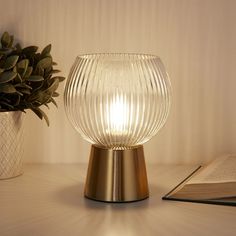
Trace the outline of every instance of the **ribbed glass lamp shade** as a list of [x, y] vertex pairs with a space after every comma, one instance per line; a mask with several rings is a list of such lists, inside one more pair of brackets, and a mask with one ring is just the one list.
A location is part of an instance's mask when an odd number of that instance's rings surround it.
[[71, 123], [82, 136], [91, 143], [108, 148], [117, 149], [127, 149], [144, 143], [153, 137], [164, 124], [167, 118], [170, 106], [170, 82], [162, 62], [158, 57], [152, 55], [138, 54], [89, 54], [77, 57], [71, 70], [66, 84], [64, 100], [66, 112]]

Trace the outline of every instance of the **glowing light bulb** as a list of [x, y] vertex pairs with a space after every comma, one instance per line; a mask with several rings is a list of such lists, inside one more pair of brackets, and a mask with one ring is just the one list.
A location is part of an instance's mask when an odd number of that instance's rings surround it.
[[108, 106], [108, 114], [111, 127], [111, 134], [114, 135], [121, 135], [127, 133], [127, 119], [129, 115], [129, 112], [127, 108], [127, 104], [125, 102], [123, 97], [119, 97], [117, 94], [114, 99]]

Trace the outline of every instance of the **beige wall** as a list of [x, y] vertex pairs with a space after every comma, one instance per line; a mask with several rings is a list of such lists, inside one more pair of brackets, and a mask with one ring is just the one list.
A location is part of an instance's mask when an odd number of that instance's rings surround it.
[[[68, 74], [69, 69], [77, 54], [96, 52], [139, 52], [155, 54], [161, 57], [169, 73], [173, 88], [173, 103], [172, 110], [166, 125], [157, 136], [145, 145], [147, 162], [178, 163], [195, 163], [206, 162], [220, 154], [236, 152], [236, 121], [235, 101], [236, 77], [236, 0], [104, 0], [7, 0], [0, 0], [0, 32], [7, 30], [15, 35], [24, 45], [35, 44], [42, 47], [49, 43], [53, 45], [53, 55], [64, 75]], [[51, 124], [49, 128], [28, 111], [26, 118], [26, 144], [25, 161], [30, 162], [86, 162], [90, 146], [80, 138], [67, 121], [63, 107], [62, 95], [59, 100], [60, 109], [56, 110], [53, 106], [49, 113]]]

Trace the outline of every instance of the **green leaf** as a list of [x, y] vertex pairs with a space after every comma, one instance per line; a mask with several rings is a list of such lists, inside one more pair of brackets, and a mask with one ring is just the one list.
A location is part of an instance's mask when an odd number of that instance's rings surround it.
[[19, 91], [20, 93], [30, 95], [31, 94], [31, 90], [27, 88], [20, 88]]
[[7, 71], [0, 74], [0, 84], [8, 82], [12, 80], [16, 77], [17, 73], [12, 71]]
[[15, 65], [12, 70], [12, 71], [17, 73], [17, 67]]
[[8, 47], [8, 44], [9, 46], [11, 42], [11, 38], [8, 32], [4, 32], [1, 38], [1, 43], [3, 47]]
[[61, 82], [65, 80], [65, 79], [66, 78], [61, 76], [57, 76], [52, 78], [53, 79], [58, 79], [60, 83]]
[[44, 76], [44, 69], [40, 67], [36, 67], [36, 68], [33, 73], [33, 74], [37, 74], [38, 75]]
[[57, 79], [55, 79], [53, 83], [52, 83], [50, 87], [47, 88], [45, 92], [53, 94], [55, 92], [59, 85], [59, 80]]
[[28, 67], [24, 75], [25, 78], [28, 78], [31, 74], [33, 70], [33, 67], [29, 66]]
[[49, 73], [53, 74], [61, 72], [60, 70], [54, 69]]
[[43, 104], [49, 109], [49, 107], [47, 103]]
[[13, 45], [14, 40], [14, 36], [12, 34], [10, 37], [10, 44], [9, 42], [8, 47], [12, 47]]
[[13, 51], [13, 49], [11, 48], [3, 48], [1, 49], [0, 50], [0, 54], [3, 55], [7, 56], [11, 54]]
[[[44, 111], [40, 109], [44, 119], [45, 119], [45, 120], [47, 124], [48, 127], [50, 125], [48, 117]], [[38, 109], [39, 109], [39, 108], [38, 107]]]
[[23, 79], [24, 77], [26, 72], [29, 64], [29, 60], [28, 59], [24, 59], [20, 61], [16, 64], [18, 73], [20, 74]]
[[15, 55], [8, 57], [5, 62], [4, 69], [7, 70], [8, 70], [14, 67], [16, 64], [18, 60], [19, 56]]
[[14, 106], [18, 106], [20, 102], [21, 98], [21, 96], [17, 94], [17, 98], [15, 103]]
[[44, 112], [43, 110], [42, 110], [38, 107], [32, 107], [31, 110], [42, 120], [44, 118], [48, 126], [49, 126], [49, 120], [47, 116]]
[[9, 84], [5, 83], [7, 84], [2, 84], [0, 87], [0, 93], [13, 93], [17, 92], [13, 85], [11, 84]]
[[17, 63], [17, 68], [27, 69], [29, 62], [29, 60], [28, 59], [24, 59], [20, 61]]
[[16, 83], [22, 83], [22, 79], [20, 74], [18, 72], [17, 75], [15, 78]]
[[12, 102], [11, 101], [11, 100], [5, 97], [2, 97], [2, 95], [0, 101], [4, 101], [8, 103]]
[[42, 49], [41, 56], [44, 57], [48, 54], [50, 53], [51, 49], [51, 44], [47, 45], [43, 50]]
[[44, 58], [37, 63], [37, 67], [39, 67], [43, 69], [45, 69], [52, 66], [52, 58], [50, 57], [46, 57]]
[[0, 60], [0, 68], [4, 68], [5, 63], [5, 59], [1, 59], [3, 60]]
[[34, 87], [34, 92], [41, 91], [42, 91], [43, 85], [44, 85], [44, 81], [39, 81], [38, 83], [37, 81], [37, 85], [35, 89]]
[[32, 54], [35, 54], [37, 52], [38, 48], [37, 46], [27, 46], [29, 47], [24, 47], [26, 48], [22, 49], [22, 53], [28, 55], [28, 56], [32, 56]]
[[45, 71], [45, 75], [49, 76], [50, 74], [51, 76], [52, 66], [48, 67], [43, 71]]
[[41, 109], [32, 107], [33, 108], [29, 108], [42, 120], [43, 116], [41, 112]]
[[53, 99], [55, 98], [51, 98], [51, 102], [58, 108], [58, 106], [55, 100]]
[[59, 93], [55, 92], [52, 94], [52, 97], [58, 97], [59, 95]]
[[48, 101], [49, 98], [50, 100], [50, 95], [49, 95], [43, 91], [39, 91], [41, 90], [37, 91], [33, 93], [28, 97], [28, 101], [31, 103], [37, 102], [37, 103], [41, 105], [42, 104]]
[[39, 82], [37, 81], [43, 81], [44, 79], [42, 76], [38, 75], [32, 75], [26, 80], [28, 81], [37, 82], [35, 81]]
[[15, 109], [13, 108], [15, 107], [10, 104], [6, 102], [2, 101], [0, 101], [0, 104], [5, 106], [11, 109]]
[[20, 44], [18, 42], [15, 46], [16, 50], [16, 53], [21, 53], [22, 49]]
[[16, 90], [16, 93], [21, 96], [25, 95], [19, 91]]
[[32, 89], [32, 87], [24, 83], [20, 83], [15, 85], [14, 84], [15, 88], [25, 88]]

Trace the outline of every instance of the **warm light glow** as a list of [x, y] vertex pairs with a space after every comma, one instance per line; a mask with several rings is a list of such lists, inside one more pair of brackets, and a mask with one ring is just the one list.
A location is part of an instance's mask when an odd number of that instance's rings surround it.
[[111, 130], [111, 134], [114, 135], [121, 135], [126, 133], [127, 131], [127, 119], [129, 115], [129, 112], [127, 108], [127, 104], [125, 102], [123, 97], [119, 97], [117, 94], [110, 104], [106, 105], [108, 106], [108, 115], [107, 120], [110, 121]]

